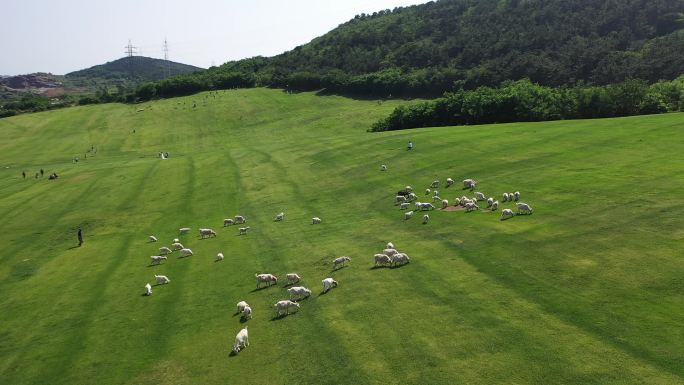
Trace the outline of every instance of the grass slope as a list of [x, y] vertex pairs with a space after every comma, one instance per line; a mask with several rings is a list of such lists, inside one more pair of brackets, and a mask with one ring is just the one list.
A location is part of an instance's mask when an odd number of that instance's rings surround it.
[[[218, 384], [240, 378], [250, 383], [372, 383], [469, 384], [480, 383], [675, 384], [684, 382], [684, 307], [683, 208], [683, 114], [615, 119], [461, 127], [369, 134], [364, 129], [402, 102], [376, 102], [252, 89], [152, 102], [141, 106], [97, 105], [23, 116], [0, 120], [0, 214], [4, 225], [0, 235], [0, 382], [8, 384], [197, 384]], [[518, 189], [536, 213], [500, 222], [497, 213], [432, 212], [428, 226], [415, 217], [407, 222], [392, 203], [393, 193], [408, 183], [421, 190], [434, 179], [474, 177], [488, 196]], [[296, 270], [315, 294], [303, 302], [300, 313], [272, 321], [271, 305], [287, 294], [281, 286], [255, 291], [254, 272], [280, 274]], [[148, 266], [149, 258], [184, 226], [217, 228], [217, 239], [198, 240], [195, 231], [181, 239], [196, 255], [182, 260], [173, 255], [162, 266]], [[227, 355], [241, 323], [233, 308], [240, 299], [250, 302], [256, 314], [249, 324], [251, 346], [234, 358]], [[411, 265], [396, 269], [372, 269], [372, 256], [389, 240], [412, 257]], [[222, 219], [240, 213], [248, 218], [251, 234], [238, 237], [237, 227], [221, 228]], [[21, 179], [22, 168], [31, 175], [41, 167], [61, 174], [59, 181]], [[167, 274], [173, 282], [141, 297], [145, 282], [153, 282], [154, 274]], [[344, 254], [354, 258], [350, 266], [331, 273], [331, 259]], [[341, 286], [321, 296], [321, 278], [333, 275]], [[85, 228], [85, 247], [74, 248], [76, 226]], [[441, 188], [443, 197], [453, 200], [462, 190]], [[93, 144], [98, 154], [73, 164]], [[168, 151], [172, 157], [164, 161], [155, 158], [158, 151]], [[271, 221], [280, 210], [287, 214], [284, 223]], [[410, 154], [403, 147], [410, 138], [417, 146]], [[312, 216], [321, 216], [323, 225], [311, 226]], [[217, 251], [226, 254], [224, 262], [213, 262]], [[146, 242], [151, 233], [161, 240], [156, 245]], [[389, 164], [388, 172], [378, 171], [381, 163]]]

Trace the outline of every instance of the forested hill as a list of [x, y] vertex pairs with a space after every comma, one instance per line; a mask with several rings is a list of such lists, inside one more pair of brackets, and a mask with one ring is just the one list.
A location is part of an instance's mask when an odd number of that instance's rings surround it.
[[684, 72], [684, 0], [441, 0], [420, 5], [357, 16], [326, 34], [293, 50], [271, 58], [260, 57], [227, 63], [198, 77], [185, 79], [176, 84], [168, 82], [157, 89], [148, 87], [144, 95], [171, 96], [176, 93], [194, 92], [198, 88], [260, 85], [292, 88], [301, 90], [322, 89], [368, 95], [416, 95], [435, 96], [453, 88], [455, 82], [466, 89], [487, 85], [499, 85], [502, 81], [526, 78], [541, 85], [608, 84], [639, 77], [650, 82], [662, 79], [673, 79]]
[[125, 57], [99, 65], [66, 74], [65, 77], [73, 83], [86, 82], [101, 82], [122, 81], [128, 83], [137, 83], [145, 81], [155, 81], [163, 79], [168, 76], [187, 74], [202, 70], [202, 68], [184, 64], [152, 58], [140, 56], [134, 56], [132, 57]]

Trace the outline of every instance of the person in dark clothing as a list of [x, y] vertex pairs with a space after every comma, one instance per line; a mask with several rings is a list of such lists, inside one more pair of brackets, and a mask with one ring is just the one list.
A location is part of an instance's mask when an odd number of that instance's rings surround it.
[[26, 172], [24, 171], [22, 171], [22, 175], [25, 180], [26, 178]]
[[78, 231], [77, 235], [79, 243], [79, 248], [84, 242], [83, 237], [83, 233], [81, 228], [79, 228]]
[[41, 178], [44, 174], [44, 171], [41, 167], [40, 172]]

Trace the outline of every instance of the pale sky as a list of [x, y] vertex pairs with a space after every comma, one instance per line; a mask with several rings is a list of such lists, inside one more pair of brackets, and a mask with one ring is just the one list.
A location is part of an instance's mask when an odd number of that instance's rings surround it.
[[306, 43], [360, 14], [427, 2], [417, 0], [157, 0], [0, 0], [0, 75], [11, 75], [44, 72], [63, 74], [123, 57], [129, 38], [143, 56], [163, 58], [163, 41], [168, 40], [170, 60], [206, 68], [213, 64], [219, 65], [227, 61], [260, 55], [272, 56]]

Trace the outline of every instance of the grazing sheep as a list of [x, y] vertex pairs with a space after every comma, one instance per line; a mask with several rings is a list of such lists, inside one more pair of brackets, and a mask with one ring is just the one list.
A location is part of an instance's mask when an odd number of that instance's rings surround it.
[[178, 238], [174, 238], [172, 242], [173, 243], [179, 243], [180, 242]]
[[277, 221], [283, 221], [284, 219], [284, 212], [281, 212], [276, 215], [274, 220]]
[[400, 210], [405, 210], [409, 207], [409, 203], [407, 202], [402, 202], [400, 206]]
[[431, 203], [427, 202], [423, 202], [421, 206], [421, 210], [434, 210], [435, 208], [435, 206]]
[[467, 202], [465, 206], [467, 212], [473, 211], [474, 210], [479, 209], [479, 206], [473, 202]]
[[332, 279], [334, 278], [327, 278], [323, 280], [322, 281], [324, 293], [330, 290], [331, 288], [336, 287], [338, 286], [338, 282], [334, 280]]
[[388, 242], [386, 245], [386, 249], [393, 249], [395, 248], [393, 243], [392, 242]]
[[440, 195], [439, 194], [439, 191], [438, 190], [434, 190], [433, 193], [433, 197], [436, 196]]
[[441, 202], [442, 198], [441, 200], [441, 197], [437, 196], [433, 196], [433, 202]]
[[447, 199], [445, 199], [441, 201], [442, 205], [442, 209], [446, 209], [448, 207], [449, 203]]
[[171, 245], [173, 249], [173, 251], [175, 251], [183, 249], [184, 247], [181, 243], [177, 242]]
[[231, 225], [233, 225], [235, 223], [233, 219], [224, 219], [223, 224], [224, 227]]
[[411, 194], [410, 192], [407, 199], [410, 201], [413, 201], [417, 199], [417, 195], [415, 193], [411, 192]]
[[297, 300], [308, 297], [311, 295], [311, 290], [310, 290], [305, 287], [301, 286], [296, 286], [298, 287], [292, 287], [288, 289], [287, 290], [290, 295], [290, 299], [291, 301], [294, 297], [296, 301]]
[[475, 200], [478, 201], [486, 201], [487, 199], [485, 195], [483, 193], [479, 192], [475, 192]]
[[152, 295], [152, 288], [149, 282], [145, 286], [145, 295], [148, 296]]
[[165, 284], [170, 283], [170, 279], [167, 276], [163, 275], [155, 275], [155, 279], [157, 284]]
[[515, 216], [515, 213], [510, 209], [503, 209], [501, 215], [501, 220], [502, 220]]
[[422, 223], [425, 224], [427, 224], [430, 218], [428, 214], [424, 214], [426, 215], [423, 215]]
[[520, 197], [520, 193], [521, 192], [517, 191], [513, 193], [514, 195], [514, 199], [515, 201], [519, 201]]
[[425, 195], [429, 195], [431, 193], [431, 189], [429, 188], [428, 187], [425, 191]]
[[532, 207], [525, 203], [520, 202], [518, 203], [517, 204], [518, 211], [519, 215], [521, 213], [532, 214]]
[[192, 228], [185, 227], [184, 228], [180, 228], [179, 231], [180, 234], [187, 234], [191, 229]]
[[439, 180], [435, 180], [431, 183], [430, 187], [435, 188], [439, 186]]
[[409, 193], [413, 191], [413, 190], [412, 186], [408, 185], [406, 186], [405, 187], [405, 191], [409, 192]]
[[212, 237], [210, 236], [216, 237], [216, 232], [212, 229], [201, 229], [203, 228], [199, 229], [199, 234], [202, 239], [206, 237]]
[[395, 198], [395, 205], [401, 203], [406, 202], [407, 200], [406, 196], [400, 195], [396, 195]]
[[498, 201], [494, 201], [491, 206], [491, 211], [493, 211], [497, 210], [499, 205], [499, 201], [497, 200]]
[[387, 165], [383, 164], [381, 166], [381, 171], [386, 171], [387, 169]]
[[473, 190], [476, 186], [476, 182], [472, 179], [464, 179], [463, 182], [464, 189], [468, 189]]
[[375, 254], [374, 257], [375, 266], [384, 265], [391, 265], [392, 261], [392, 257], [389, 256], [384, 254]]
[[313, 217], [312, 220], [312, 224], [320, 224], [322, 222], [320, 218], [318, 217]]
[[399, 253], [392, 257], [392, 262], [395, 266], [397, 265], [401, 265], [406, 264], [410, 262], [410, 259], [408, 255], [404, 253]]
[[250, 306], [246, 306], [242, 312], [242, 318], [246, 320], [252, 318], [252, 310]]
[[494, 198], [491, 197], [487, 199], [487, 207], [491, 207], [494, 202]]
[[233, 218], [235, 218], [235, 223], [239, 224], [243, 224], [246, 223], [246, 219], [245, 217], [240, 215], [237, 215]]
[[409, 212], [405, 212], [404, 215], [405, 220], [407, 220], [411, 218], [414, 213], [414, 211], [407, 211]]
[[268, 287], [269, 286], [277, 284], [277, 278], [275, 275], [269, 274], [255, 274], [255, 275], [257, 282], [257, 288], [259, 288], [261, 283], [266, 283]]
[[237, 311], [238, 313], [242, 313], [244, 311], [245, 307], [247, 307], [249, 306], [247, 302], [245, 301], [241, 301], [237, 303]]
[[156, 237], [152, 235], [149, 236], [149, 241], [152, 242], [156, 242], [158, 241]]
[[512, 192], [510, 193], [509, 194], [509, 201], [512, 201], [510, 202], [514, 201], [514, 193]]
[[164, 247], [159, 248], [159, 252], [161, 255], [165, 255], [168, 254], [172, 252], [169, 248], [164, 246]]
[[509, 194], [507, 193], [503, 193], [503, 201], [506, 202], [509, 200]]
[[351, 258], [346, 256], [341, 256], [343, 257], [339, 257], [333, 260], [333, 269], [337, 269], [340, 264], [343, 268], [347, 262], [351, 261]]
[[161, 263], [162, 260], [167, 260], [167, 257], [165, 256], [151, 256], [151, 264], [157, 264]]
[[216, 261], [220, 261], [224, 260], [224, 256], [223, 253], [218, 253], [217, 256]]
[[239, 235], [246, 235], [248, 230], [251, 228], [248, 225], [247, 227], [243, 227], [239, 228]]
[[418, 201], [414, 203], [415, 207], [416, 210], [420, 210], [422, 208], [422, 204], [424, 203], [420, 202], [418, 202]]
[[294, 282], [299, 282], [301, 279], [299, 275], [295, 273], [289, 273], [286, 275], [287, 283], [289, 284], [296, 283]]
[[281, 316], [285, 311], [285, 315], [289, 315], [291, 306], [292, 307], [294, 307], [298, 309], [301, 308], [299, 304], [290, 300], [282, 300], [277, 302], [274, 306], [274, 312], [275, 310], [277, 316]]
[[447, 188], [453, 185], [454, 184], [454, 180], [451, 178], [447, 178], [446, 181], [446, 186]]
[[239, 351], [247, 346], [249, 346], [248, 331], [247, 327], [243, 328], [245, 329], [240, 330], [236, 336], [235, 342], [233, 346], [232, 351], [234, 353], [238, 353]]
[[192, 256], [193, 254], [192, 250], [188, 248], [184, 248], [180, 250], [180, 253], [181, 257], [185, 257]]
[[386, 255], [391, 257], [392, 256], [398, 253], [398, 252], [396, 249], [392, 248], [387, 248], [383, 250], [382, 254]]

